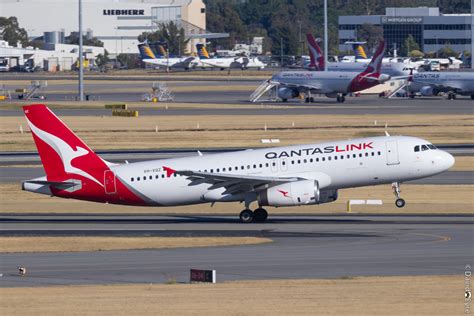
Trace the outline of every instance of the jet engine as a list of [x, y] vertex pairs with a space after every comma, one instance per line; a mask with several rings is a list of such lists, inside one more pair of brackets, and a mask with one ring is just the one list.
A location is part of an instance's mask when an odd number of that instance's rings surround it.
[[283, 87], [278, 89], [278, 97], [285, 101], [289, 99], [298, 97], [299, 95], [299, 91], [296, 89], [285, 87]]
[[258, 193], [257, 198], [260, 206], [292, 206], [327, 203], [337, 200], [338, 196], [338, 190], [320, 190], [318, 181], [310, 180], [299, 180], [301, 181], [291, 182], [271, 187]]
[[317, 181], [309, 180], [300, 180], [302, 181], [291, 182], [271, 187], [260, 192], [257, 197], [260, 206], [291, 206], [313, 204], [317, 204], [320, 198], [319, 185]]
[[420, 89], [420, 91], [421, 95], [426, 96], [437, 96], [440, 92], [439, 90], [431, 86], [425, 86]]

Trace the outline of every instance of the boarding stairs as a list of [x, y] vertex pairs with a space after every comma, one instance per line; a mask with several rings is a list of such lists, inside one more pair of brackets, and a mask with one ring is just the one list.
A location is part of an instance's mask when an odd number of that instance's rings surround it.
[[410, 84], [411, 82], [407, 80], [404, 83], [397, 88], [392, 91], [387, 95], [386, 94], [385, 98], [390, 99], [394, 96], [396, 96], [397, 93], [403, 89], [407, 88]]
[[[250, 102], [264, 101], [277, 101], [278, 99], [278, 95], [277, 91], [279, 83], [270, 80], [266, 80], [260, 84], [255, 91], [251, 94], [249, 98]], [[267, 95], [267, 99], [262, 99], [262, 97], [266, 95]]]
[[152, 87], [152, 92], [148, 94], [145, 94], [143, 98], [144, 101], [156, 101], [160, 102], [169, 101], [174, 101], [174, 96], [172, 92], [166, 84], [167, 83], [161, 82], [153, 82]]
[[36, 96], [40, 89], [47, 87], [47, 81], [42, 81], [34, 80], [36, 81], [31, 81], [31, 84], [27, 91], [22, 95], [22, 99], [27, 100], [29, 100]]

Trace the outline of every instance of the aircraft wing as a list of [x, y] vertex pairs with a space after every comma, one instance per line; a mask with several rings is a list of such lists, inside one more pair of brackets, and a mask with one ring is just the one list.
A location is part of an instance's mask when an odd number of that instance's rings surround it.
[[191, 181], [190, 185], [197, 185], [205, 183], [211, 184], [210, 190], [217, 189], [222, 187], [226, 189], [225, 194], [231, 194], [242, 193], [252, 191], [256, 191], [278, 184], [297, 181], [301, 179], [294, 177], [282, 177], [260, 176], [228, 174], [221, 174], [201, 172], [186, 170], [178, 170], [173, 173], [185, 176]]
[[315, 90], [319, 92], [323, 92], [323, 88], [321, 86], [315, 85], [301, 84], [287, 83], [283, 83], [279, 82], [278, 84], [281, 86], [287, 86], [285, 87], [295, 88], [301, 91], [306, 91], [310, 90], [313, 91]]

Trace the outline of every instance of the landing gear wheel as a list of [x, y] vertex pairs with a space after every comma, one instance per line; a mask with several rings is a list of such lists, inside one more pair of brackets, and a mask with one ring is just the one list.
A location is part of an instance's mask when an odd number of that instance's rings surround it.
[[310, 102], [310, 98], [308, 97], [305, 98], [305, 103], [309, 103]]
[[309, 98], [310, 103], [314, 103], [314, 98], [312, 97]]
[[257, 208], [253, 213], [254, 217], [254, 220], [257, 222], [263, 222], [267, 219], [268, 215], [267, 211], [265, 209], [261, 208]]
[[251, 223], [254, 219], [254, 214], [251, 210], [247, 209], [246, 209], [242, 211], [239, 216], [241, 222], [244, 223]]
[[338, 95], [336, 99], [338, 103], [341, 103], [341, 97]]
[[471, 100], [474, 100], [474, 94], [471, 94]]
[[341, 96], [341, 103], [345, 102], [345, 96], [343, 96], [345, 95]]
[[395, 202], [395, 205], [399, 208], [400, 208], [404, 207], [406, 203], [404, 199], [399, 198], [399, 200], [398, 198]]

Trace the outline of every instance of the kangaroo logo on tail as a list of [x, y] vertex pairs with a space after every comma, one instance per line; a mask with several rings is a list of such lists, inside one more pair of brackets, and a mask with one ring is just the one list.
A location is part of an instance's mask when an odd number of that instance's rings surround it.
[[316, 41], [313, 35], [308, 33], [307, 35], [306, 33], [308, 45], [310, 57], [310, 63], [309, 68], [311, 69], [320, 70], [324, 70], [325, 67], [324, 58], [322, 51], [320, 47]]

